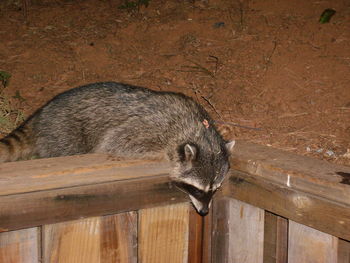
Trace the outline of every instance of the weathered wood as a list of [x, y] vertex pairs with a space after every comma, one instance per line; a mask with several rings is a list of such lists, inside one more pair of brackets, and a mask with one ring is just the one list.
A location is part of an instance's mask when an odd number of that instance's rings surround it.
[[138, 263], [137, 256], [137, 212], [128, 212], [126, 213], [108, 216], [101, 217], [101, 240], [100, 244], [101, 254], [101, 263]]
[[215, 203], [214, 223], [213, 252], [213, 263], [222, 263], [231, 262], [250, 263], [250, 262], [263, 263], [264, 216], [264, 211], [261, 209], [233, 199], [222, 199]]
[[350, 263], [350, 243], [349, 241], [341, 240], [343, 239], [338, 239], [338, 259], [337, 263]]
[[326, 233], [349, 240], [350, 240], [350, 207], [301, 192], [289, 188], [285, 188], [254, 176], [232, 170], [229, 182], [223, 190], [227, 196], [240, 200], [269, 211], [302, 224], [312, 227]]
[[288, 255], [288, 220], [284, 218], [278, 216], [277, 218], [277, 222], [276, 249], [276, 263], [287, 263]]
[[98, 154], [90, 154], [88, 155], [81, 155], [24, 161], [4, 163], [0, 165], [0, 179], [1, 187], [0, 196], [2, 196], [39, 191], [49, 190], [102, 183], [134, 179], [168, 174], [170, 168], [168, 163], [164, 162], [143, 160], [116, 160], [113, 156]]
[[286, 219], [265, 211], [265, 215], [264, 238], [264, 258], [263, 263], [287, 263], [288, 239], [288, 223], [287, 219]]
[[342, 172], [343, 174], [350, 173], [350, 167], [332, 164], [325, 161], [320, 160], [298, 155], [291, 153], [247, 142], [239, 141], [235, 145], [231, 163], [231, 169], [244, 172], [259, 178], [265, 179], [271, 183], [275, 183], [283, 187], [303, 192], [327, 199], [342, 204], [350, 205], [350, 186], [344, 178], [337, 173]]
[[[213, 205], [209, 210], [209, 211], [208, 215], [203, 218], [203, 222], [202, 247], [202, 262], [200, 263], [211, 263], [212, 261], [212, 255], [211, 251], [212, 245], [212, 233], [213, 211]], [[215, 195], [218, 196], [218, 194]]]
[[137, 216], [135, 212], [103, 217], [98, 217], [43, 226], [43, 262], [68, 262], [101, 263], [116, 262], [137, 263], [137, 252], [136, 248], [137, 244]]
[[195, 210], [196, 209], [190, 209], [189, 212], [189, 239], [188, 246], [189, 244], [188, 253], [188, 263], [202, 263], [202, 257], [203, 241], [202, 243], [203, 237], [203, 230], [204, 226], [203, 217], [198, 214]]
[[146, 263], [185, 263], [188, 259], [189, 218], [189, 204], [184, 203], [170, 206], [139, 210], [139, 254], [139, 262]]
[[289, 234], [288, 251], [289, 249], [288, 258], [288, 263], [333, 263], [337, 262], [337, 257], [338, 239], [335, 237], [330, 235], [311, 228], [297, 223], [289, 220]]
[[5, 196], [0, 196], [0, 231], [16, 229], [44, 224], [52, 223], [92, 216], [111, 214], [160, 205], [171, 204], [182, 202], [187, 200], [187, 196], [170, 185], [168, 175], [160, 175], [158, 176], [146, 176], [143, 178], [127, 180], [117, 180], [106, 183], [99, 183], [74, 187], [62, 188], [53, 190], [30, 192], [31, 193]]
[[229, 262], [228, 256], [228, 252], [230, 248], [229, 237], [230, 230], [229, 228], [229, 224], [228, 220], [230, 212], [229, 205], [229, 198], [216, 198], [213, 200], [212, 231], [212, 248], [211, 259], [212, 263], [222, 263]]
[[4, 233], [0, 233], [0, 263], [39, 263], [41, 255], [40, 254], [40, 228], [30, 228], [16, 231], [12, 231]]

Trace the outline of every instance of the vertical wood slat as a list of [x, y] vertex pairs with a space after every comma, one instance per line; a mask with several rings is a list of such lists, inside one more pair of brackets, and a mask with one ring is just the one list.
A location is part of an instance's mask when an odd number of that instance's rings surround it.
[[212, 223], [213, 211], [211, 208], [207, 216], [200, 216], [194, 208], [190, 208], [189, 229], [189, 242], [188, 259], [188, 263], [211, 263], [211, 237], [212, 229], [211, 230]]
[[32, 228], [14, 231], [0, 233], [0, 263], [34, 263], [39, 262], [40, 256], [40, 229], [36, 227]]
[[277, 219], [277, 225], [276, 246], [276, 263], [287, 263], [288, 261], [288, 219], [283, 218], [278, 216]]
[[214, 223], [213, 252], [213, 263], [224, 263], [228, 262], [251, 263], [251, 262], [262, 263], [263, 259], [264, 219], [264, 210], [234, 199], [224, 199], [216, 202], [215, 204]]
[[188, 263], [202, 263], [202, 251], [203, 241], [202, 243], [203, 235], [203, 228], [204, 226], [203, 217], [198, 214], [195, 209], [191, 208], [190, 207], [189, 214], [189, 231], [188, 252]]
[[43, 226], [42, 234], [43, 246], [43, 262], [58, 262], [73, 263], [78, 262], [90, 263], [124, 262], [137, 263], [137, 215], [133, 212], [127, 213], [101, 217], [95, 217], [74, 221], [67, 222], [48, 225]]
[[304, 225], [299, 224], [293, 221], [289, 220], [289, 231], [288, 254], [288, 263], [333, 263], [337, 262], [338, 238], [335, 237]]
[[287, 263], [288, 245], [288, 220], [286, 219], [266, 211], [265, 210], [265, 215], [264, 238], [264, 252], [263, 254], [264, 258], [263, 263]]
[[338, 241], [338, 262], [336, 263], [350, 263], [350, 242], [340, 239]]
[[211, 259], [212, 263], [224, 263], [228, 262], [229, 239], [228, 240], [229, 234], [229, 224], [228, 220], [229, 214], [229, 199], [225, 198], [218, 199], [214, 198], [213, 203], [212, 235], [212, 248]]
[[178, 263], [187, 262], [188, 258], [189, 217], [189, 203], [175, 205], [139, 210], [139, 220], [138, 239], [139, 243], [138, 254], [140, 263]]
[[202, 262], [200, 263], [211, 263], [212, 261], [212, 229], [213, 215], [214, 211], [212, 206], [209, 211], [209, 214], [203, 218], [203, 233], [202, 238], [203, 238], [202, 242], [203, 246], [202, 255]]
[[101, 263], [113, 262], [114, 263], [137, 263], [137, 213], [135, 212], [126, 213], [117, 215], [105, 216], [101, 222]]

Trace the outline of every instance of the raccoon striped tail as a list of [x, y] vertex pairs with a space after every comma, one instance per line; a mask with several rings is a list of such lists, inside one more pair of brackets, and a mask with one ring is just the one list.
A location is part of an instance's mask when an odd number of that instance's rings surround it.
[[27, 158], [33, 154], [33, 138], [32, 138], [30, 125], [29, 123], [25, 123], [13, 131], [8, 135], [4, 138], [0, 140], [0, 163], [14, 161]]

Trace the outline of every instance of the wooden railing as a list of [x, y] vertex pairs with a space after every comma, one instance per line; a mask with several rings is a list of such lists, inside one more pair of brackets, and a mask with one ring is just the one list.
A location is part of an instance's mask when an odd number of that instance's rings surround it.
[[75, 156], [0, 164], [0, 245], [0, 262], [72, 262], [76, 263], [121, 262], [149, 262], [153, 263], [194, 262], [256, 263], [285, 262], [294, 263], [311, 262], [327, 262], [350, 263], [350, 225], [350, 168], [292, 154], [245, 142], [238, 142], [232, 157], [231, 170], [221, 191], [216, 195], [210, 214], [203, 218], [196, 214], [189, 202], [187, 196], [173, 187], [168, 178], [169, 165], [165, 162], [147, 161], [129, 161], [115, 160], [112, 156], [100, 155]]

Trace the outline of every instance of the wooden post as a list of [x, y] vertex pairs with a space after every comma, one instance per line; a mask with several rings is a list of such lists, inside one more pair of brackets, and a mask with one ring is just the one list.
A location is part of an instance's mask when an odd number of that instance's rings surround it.
[[338, 241], [338, 263], [350, 263], [350, 242], [340, 239]]
[[189, 203], [169, 206], [145, 209], [139, 211], [139, 261], [141, 263], [186, 263], [188, 259], [189, 216]]
[[69, 263], [82, 262], [86, 263], [113, 262], [137, 263], [137, 217], [135, 212], [126, 213], [110, 216], [100, 217], [96, 217], [80, 220], [43, 226], [43, 260], [45, 263], [54, 262], [62, 262]]
[[195, 209], [191, 207], [189, 211], [189, 239], [188, 246], [189, 244], [188, 251], [188, 263], [203, 263], [202, 259], [203, 239], [203, 228], [204, 226], [203, 217], [198, 214], [195, 210]]
[[41, 256], [40, 253], [40, 229], [36, 227], [32, 228], [15, 231], [0, 233], [0, 263], [38, 263]]
[[289, 223], [289, 231], [288, 254], [288, 263], [336, 263], [337, 259], [338, 239], [335, 237], [306, 226], [302, 225], [290, 220]]
[[213, 250], [212, 254], [213, 258], [213, 263], [252, 263], [263, 263], [263, 250], [264, 228], [264, 210], [234, 199], [223, 199], [215, 202], [214, 210], [213, 229]]
[[265, 215], [264, 238], [264, 263], [287, 263], [288, 245], [288, 220], [274, 214], [265, 211]]

